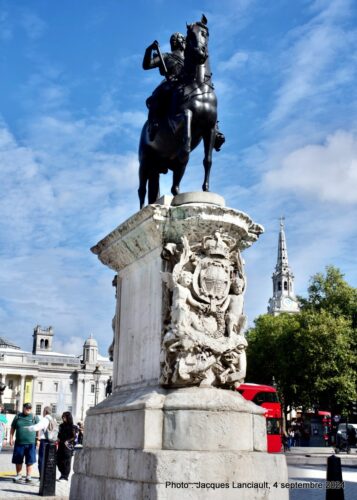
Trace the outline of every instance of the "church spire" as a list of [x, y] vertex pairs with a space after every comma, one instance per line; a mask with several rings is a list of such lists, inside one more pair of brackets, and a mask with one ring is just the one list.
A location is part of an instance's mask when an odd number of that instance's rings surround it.
[[280, 220], [280, 230], [279, 235], [278, 250], [278, 254], [276, 267], [275, 271], [281, 270], [284, 268], [288, 268], [288, 257], [286, 239], [284, 229], [284, 225], [285, 217], [281, 217]]
[[283, 312], [294, 313], [299, 312], [299, 305], [296, 297], [294, 293], [294, 276], [289, 266], [284, 223], [286, 218], [282, 217], [280, 219], [280, 227], [278, 245], [278, 251], [276, 267], [272, 277], [273, 283], [273, 297], [269, 300], [268, 311], [271, 314], [276, 315]]

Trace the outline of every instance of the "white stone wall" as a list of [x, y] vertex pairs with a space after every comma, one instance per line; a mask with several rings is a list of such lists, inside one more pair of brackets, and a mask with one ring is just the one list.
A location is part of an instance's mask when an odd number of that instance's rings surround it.
[[125, 268], [121, 274], [121, 312], [119, 321], [118, 344], [118, 365], [121, 371], [117, 374], [116, 383], [120, 386], [152, 380], [158, 381], [160, 373], [160, 350], [162, 326], [161, 315], [162, 298], [161, 293], [162, 289], [160, 247], [142, 258]]

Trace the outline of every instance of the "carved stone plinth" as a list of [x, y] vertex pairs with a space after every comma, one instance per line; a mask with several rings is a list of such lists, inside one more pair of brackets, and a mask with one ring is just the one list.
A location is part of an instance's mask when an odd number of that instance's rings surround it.
[[[224, 201], [220, 196], [208, 193], [186, 193], [172, 199], [165, 197], [162, 205], [149, 205], [122, 224], [92, 249], [102, 262], [117, 272], [116, 287], [117, 305], [113, 321], [114, 339], [111, 348], [114, 360], [113, 395], [88, 412], [85, 427], [84, 449], [76, 456], [70, 500], [113, 499], [207, 499], [207, 491], [200, 483], [225, 484], [210, 492], [210, 499], [238, 498], [234, 482], [283, 482], [287, 480], [287, 470], [284, 456], [266, 454], [266, 436], [264, 410], [248, 401], [233, 389], [244, 380], [246, 364], [245, 351], [247, 344], [244, 335], [245, 317], [243, 308], [246, 279], [241, 251], [256, 241], [263, 229], [245, 214], [224, 206]], [[266, 488], [239, 490], [239, 499], [287, 499], [286, 491]]]

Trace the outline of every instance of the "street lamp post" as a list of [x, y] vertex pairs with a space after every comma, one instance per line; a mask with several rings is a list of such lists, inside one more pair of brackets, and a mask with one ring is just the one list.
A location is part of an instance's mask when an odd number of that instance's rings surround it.
[[96, 367], [94, 371], [93, 372], [93, 376], [95, 383], [95, 406], [97, 405], [98, 401], [98, 396], [99, 382], [101, 374], [101, 370], [99, 369], [99, 365], [96, 365]]

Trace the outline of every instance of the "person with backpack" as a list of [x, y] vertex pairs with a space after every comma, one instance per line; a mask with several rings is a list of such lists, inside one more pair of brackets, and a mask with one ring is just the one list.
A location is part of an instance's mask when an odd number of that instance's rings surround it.
[[29, 426], [38, 423], [39, 418], [32, 414], [32, 407], [31, 403], [25, 403], [23, 406], [23, 412], [15, 416], [11, 425], [10, 438], [10, 446], [13, 446], [14, 442], [14, 434], [16, 434], [16, 438], [13, 452], [12, 463], [16, 465], [16, 475], [13, 480], [15, 483], [22, 482], [22, 477], [21, 472], [24, 459], [25, 457], [26, 469], [26, 482], [31, 484], [33, 481], [31, 477], [32, 471], [32, 466], [36, 461], [36, 433], [29, 430]]
[[41, 473], [44, 454], [45, 447], [46, 443], [53, 442], [57, 440], [58, 429], [56, 420], [52, 416], [52, 409], [49, 405], [43, 408], [43, 416], [37, 424], [29, 426], [29, 430], [38, 432], [40, 430], [40, 437], [36, 439], [39, 443], [38, 462], [38, 467], [40, 476], [41, 478]]
[[64, 412], [62, 415], [62, 422], [59, 427], [58, 438], [57, 465], [59, 470], [61, 474], [59, 481], [63, 480], [68, 481], [69, 476], [71, 468], [71, 464], [72, 458], [74, 451], [76, 435], [76, 427], [73, 423], [73, 418], [71, 412]]

